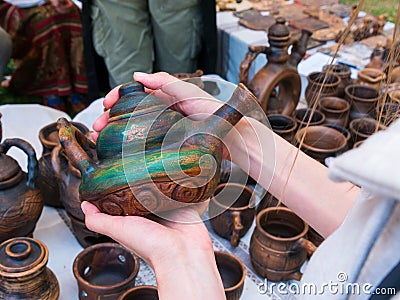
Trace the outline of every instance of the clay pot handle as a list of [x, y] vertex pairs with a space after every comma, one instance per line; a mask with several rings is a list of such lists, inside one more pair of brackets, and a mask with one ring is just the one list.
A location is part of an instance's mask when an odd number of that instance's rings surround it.
[[88, 169], [93, 168], [93, 161], [92, 150], [95, 149], [95, 144], [91, 141], [78, 129], [73, 125], [68, 120], [64, 118], [60, 118], [57, 122], [59, 133], [60, 142], [73, 166], [79, 169], [82, 173], [86, 173]]
[[21, 139], [17, 138], [13, 138], [11, 139], [7, 139], [1, 144], [0, 145], [0, 152], [2, 153], [6, 153], [10, 148], [14, 146], [24, 151], [25, 153], [28, 157], [28, 174], [27, 185], [30, 189], [34, 189], [35, 187], [35, 180], [38, 170], [38, 162], [36, 157], [36, 153], [33, 147], [27, 142]]
[[237, 247], [239, 244], [240, 236], [240, 232], [243, 228], [243, 226], [241, 220], [241, 216], [239, 211], [234, 211], [230, 214], [232, 214], [233, 220], [233, 229], [231, 238], [230, 242], [232, 246]]
[[298, 240], [295, 245], [295, 248], [300, 247], [306, 250], [307, 254], [309, 257], [314, 253], [317, 248], [312, 242], [304, 238], [302, 238]]
[[239, 79], [240, 82], [246, 85], [248, 84], [248, 80], [249, 70], [253, 61], [255, 60], [260, 53], [265, 53], [267, 47], [265, 46], [255, 46], [249, 45], [248, 50], [244, 58], [240, 64], [240, 68]]

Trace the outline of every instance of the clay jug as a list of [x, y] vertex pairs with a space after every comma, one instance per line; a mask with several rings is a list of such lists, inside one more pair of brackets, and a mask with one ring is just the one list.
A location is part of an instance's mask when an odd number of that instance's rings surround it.
[[122, 86], [119, 91], [121, 97], [110, 111], [110, 118], [107, 125], [101, 132], [95, 145], [65, 119], [58, 120], [60, 141], [70, 161], [78, 168], [82, 175], [82, 181], [80, 187], [80, 199], [89, 201], [96, 205], [100, 211], [113, 215], [142, 215], [169, 210], [191, 203], [197, 203], [207, 199], [212, 195], [220, 179], [220, 166], [222, 158], [221, 140], [240, 119], [245, 113], [258, 107], [256, 98], [246, 91], [243, 85], [235, 90], [230, 100], [206, 120], [196, 121], [187, 118], [182, 121], [183, 117], [180, 113], [170, 109], [156, 96], [145, 93], [143, 85], [139, 83], [130, 83]]
[[[35, 188], [35, 180], [37, 173], [38, 164], [34, 148], [24, 140], [17, 138], [5, 139], [0, 145], [0, 242], [4, 241], [10, 238], [21, 236], [32, 236], [34, 230], [37, 222], [41, 214], [43, 206], [43, 200], [41, 195], [39, 189]], [[26, 153], [28, 157], [28, 174], [22, 171], [16, 160], [6, 154], [11, 147], [17, 147]], [[2, 137], [1, 128], [0, 129], [0, 141]]]
[[85, 217], [81, 209], [81, 203], [79, 197], [79, 186], [81, 182], [81, 173], [70, 162], [67, 158], [60, 145], [58, 145], [51, 151], [51, 161], [54, 174], [59, 183], [60, 200], [64, 207], [71, 224], [72, 231], [77, 240], [82, 247], [85, 248], [95, 244], [106, 242], [112, 242], [112, 239], [108, 237], [92, 231], [87, 228], [85, 224]]
[[[298, 103], [301, 91], [301, 79], [297, 69], [298, 64], [306, 53], [307, 45], [308, 40], [312, 33], [303, 29], [300, 39], [292, 39], [290, 35], [289, 28], [285, 25], [286, 21], [283, 17], [278, 17], [275, 24], [270, 27], [268, 31], [268, 42], [270, 46], [249, 46], [249, 50], [240, 65], [240, 82], [246, 84], [259, 100], [263, 109], [267, 115], [271, 113], [278, 114], [291, 115]], [[261, 52], [267, 56], [267, 64], [256, 73], [248, 84], [248, 74], [252, 63]], [[290, 54], [288, 50], [292, 46]]]
[[48, 261], [48, 249], [43, 243], [35, 239], [24, 237], [20, 237], [7, 240], [0, 245], [0, 299], [30, 299], [53, 300], [58, 299], [59, 293], [59, 285], [56, 277], [52, 271], [46, 266]]
[[329, 73], [323, 72], [311, 72], [307, 77], [308, 84], [305, 90], [305, 97], [308, 105], [311, 109], [314, 105], [314, 103], [319, 101], [319, 99], [326, 97], [337, 97], [339, 92], [339, 86], [341, 82], [341, 78], [334, 73], [327, 72]]
[[354, 82], [351, 78], [351, 71], [349, 66], [341, 64], [334, 64], [330, 66], [329, 65], [325, 65], [322, 70], [324, 72], [331, 72], [338, 76], [341, 80], [339, 85], [338, 88], [338, 97], [343, 98], [344, 96], [344, 90], [346, 86]]
[[350, 111], [350, 121], [355, 119], [373, 117], [375, 113], [380, 95], [379, 91], [371, 86], [365, 85], [356, 84], [352, 84], [345, 88], [345, 99], [349, 102], [351, 106]]
[[[38, 174], [36, 181], [36, 183], [41, 192], [43, 199], [45, 205], [56, 207], [64, 207], [60, 200], [59, 189], [59, 185], [57, 180], [53, 180], [54, 176], [53, 169], [51, 163], [51, 150], [59, 144], [58, 131], [56, 122], [44, 126], [39, 132], [39, 139], [41, 143], [43, 148], [42, 155], [38, 162], [39, 163]], [[74, 122], [73, 124], [85, 133], [89, 130], [82, 124]]]

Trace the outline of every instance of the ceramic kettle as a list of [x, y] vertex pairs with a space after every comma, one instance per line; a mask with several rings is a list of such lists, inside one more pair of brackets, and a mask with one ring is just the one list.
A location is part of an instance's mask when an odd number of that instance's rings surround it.
[[110, 117], [107, 125], [101, 132], [95, 145], [70, 123], [65, 119], [58, 119], [60, 141], [69, 159], [82, 173], [82, 182], [79, 190], [81, 201], [86, 200], [96, 205], [102, 212], [113, 215], [146, 215], [152, 212], [160, 212], [183, 206], [182, 203], [197, 203], [207, 199], [211, 196], [219, 181], [222, 156], [221, 140], [242, 117], [246, 113], [259, 107], [256, 99], [242, 84], [235, 90], [230, 100], [204, 121], [194, 121], [169, 108], [157, 97], [146, 93], [142, 84], [134, 82], [123, 85], [119, 90], [120, 98], [110, 111]]
[[[27, 142], [19, 138], [5, 139], [0, 145], [0, 243], [14, 237], [27, 236], [31, 236], [42, 211], [43, 205], [43, 200], [39, 189], [35, 188], [35, 180], [38, 168], [38, 163], [34, 148]], [[11, 147], [17, 147], [26, 153], [28, 157], [28, 174], [22, 171], [16, 160], [6, 154]], [[2, 139], [1, 122], [0, 124], [0, 140]]]

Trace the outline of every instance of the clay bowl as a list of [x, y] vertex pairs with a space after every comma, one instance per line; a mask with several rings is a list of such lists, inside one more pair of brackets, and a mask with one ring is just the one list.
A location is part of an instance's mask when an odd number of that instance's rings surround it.
[[326, 158], [330, 157], [335, 156], [344, 152], [347, 146], [347, 141], [345, 136], [341, 133], [335, 129], [324, 126], [313, 126], [309, 127], [303, 128], [297, 132], [296, 136], [296, 140], [299, 145], [302, 138], [305, 134], [303, 143], [301, 146], [301, 150], [311, 157], [324, 164]]
[[309, 119], [311, 118], [309, 125], [309, 126], [313, 126], [320, 125], [324, 123], [326, 118], [324, 114], [319, 110], [314, 110], [314, 112], [309, 108], [302, 108], [300, 109], [296, 109], [294, 113], [294, 117], [298, 125], [298, 129], [305, 127], [307, 124]]
[[326, 97], [319, 100], [319, 110], [326, 115], [325, 124], [333, 124], [338, 125], [342, 127], [347, 127], [349, 122], [350, 104], [344, 99], [337, 97]]
[[297, 123], [295, 119], [289, 116], [281, 114], [271, 114], [267, 116], [267, 117], [272, 130], [277, 134], [286, 140], [290, 143], [294, 143], [294, 137], [297, 127]]
[[121, 295], [118, 299], [119, 300], [159, 300], [157, 288], [156, 286], [150, 286], [144, 285], [146, 286], [138, 286], [130, 289]]
[[103, 243], [88, 247], [79, 253], [75, 259], [73, 265], [73, 273], [78, 283], [79, 293], [79, 299], [84, 300], [103, 300], [118, 299], [121, 294], [127, 290], [135, 286], [135, 279], [139, 270], [139, 259], [126, 248], [116, 243]]
[[372, 118], [359, 118], [361, 119], [356, 119], [351, 121], [349, 125], [349, 129], [351, 133], [352, 137], [352, 143], [354, 144], [358, 142], [358, 141], [362, 141], [366, 139], [372, 135], [374, 133], [385, 128], [384, 126], [378, 123], [379, 122]]
[[343, 134], [345, 136], [347, 143], [347, 144], [344, 151], [347, 151], [351, 142], [351, 134], [349, 130], [348, 129], [338, 125], [332, 124], [324, 124], [321, 126], [325, 126], [336, 130]]
[[217, 265], [218, 270], [222, 279], [223, 284], [225, 293], [227, 300], [239, 300], [241, 296], [243, 291], [246, 274], [246, 270], [242, 262], [237, 257], [230, 253], [222, 251], [215, 251], [215, 257]]

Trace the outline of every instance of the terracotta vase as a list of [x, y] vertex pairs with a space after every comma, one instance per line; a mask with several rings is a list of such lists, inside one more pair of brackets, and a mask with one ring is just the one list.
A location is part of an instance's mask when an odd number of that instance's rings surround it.
[[356, 83], [358, 84], [367, 85], [379, 90], [380, 88], [384, 86], [386, 78], [386, 74], [381, 70], [374, 68], [365, 68], [358, 71], [358, 75]]
[[345, 99], [349, 102], [351, 106], [350, 111], [350, 120], [361, 118], [372, 117], [374, 116], [378, 101], [380, 99], [380, 95], [379, 91], [374, 88], [370, 86], [364, 85], [354, 84], [346, 87], [345, 90]]
[[319, 109], [325, 116], [325, 124], [332, 124], [340, 126], [345, 128], [348, 126], [349, 120], [350, 108], [350, 104], [345, 99], [336, 97], [326, 97], [320, 99], [319, 104]]
[[79, 290], [79, 300], [116, 300], [127, 290], [135, 286], [135, 280], [139, 270], [139, 259], [126, 248], [116, 243], [103, 243], [88, 247], [79, 253], [75, 259], [73, 265], [73, 273], [77, 281]]
[[[60, 198], [59, 192], [59, 185], [57, 180], [53, 180], [54, 176], [54, 172], [51, 163], [51, 152], [53, 148], [60, 144], [58, 134], [57, 123], [54, 122], [43, 127], [39, 132], [39, 139], [41, 143], [43, 148], [42, 155], [38, 162], [39, 164], [39, 169], [37, 178], [36, 183], [41, 192], [43, 199], [45, 205], [56, 207], [63, 207], [63, 205], [59, 198]], [[85, 133], [89, 130], [82, 124], [73, 121], [74, 126], [75, 126]]]
[[256, 220], [256, 227], [251, 238], [249, 251], [252, 264], [257, 274], [272, 281], [284, 281], [292, 279], [299, 280], [301, 277], [300, 268], [307, 258], [307, 255], [312, 255], [316, 248], [312, 243], [305, 238], [309, 228], [306, 223], [289, 209], [284, 207], [266, 208], [258, 214]]
[[224, 288], [225, 294], [227, 300], [239, 300], [243, 292], [246, 275], [246, 269], [240, 259], [228, 252], [220, 251], [215, 251], [215, 257], [218, 270], [221, 277]]
[[280, 114], [272, 114], [267, 116], [270, 125], [272, 130], [277, 134], [286, 140], [290, 143], [294, 144], [294, 136], [297, 129], [297, 123], [295, 119], [289, 116]]
[[377, 120], [370, 118], [359, 118], [361, 119], [356, 119], [351, 121], [349, 127], [352, 137], [352, 143], [354, 144], [360, 141], [362, 141], [366, 139], [376, 132], [385, 128], [383, 125], [379, 124]]
[[[80, 186], [80, 199], [90, 201], [105, 213], [113, 215], [146, 215], [165, 211], [206, 200], [212, 195], [220, 179], [220, 166], [222, 158], [221, 140], [243, 116], [247, 112], [259, 107], [256, 99], [249, 93], [243, 92], [247, 89], [242, 85], [234, 91], [231, 99], [206, 120], [196, 121], [187, 118], [182, 121], [183, 115], [169, 108], [156, 96], [145, 93], [143, 85], [139, 83], [129, 83], [119, 88], [120, 98], [110, 111], [110, 118], [107, 125], [99, 135], [96, 146], [65, 119], [58, 120], [61, 143], [71, 163], [79, 169], [82, 175], [82, 182]], [[187, 83], [178, 81], [173, 84], [188, 86]], [[185, 136], [191, 136], [185, 140]], [[202, 162], [200, 167], [200, 157]]]
[[349, 66], [342, 64], [334, 64], [330, 66], [329, 65], [325, 65], [322, 70], [324, 72], [331, 72], [338, 76], [341, 80], [339, 85], [338, 88], [338, 97], [343, 98], [344, 96], [344, 90], [346, 86], [353, 83], [353, 81], [351, 78], [351, 71]]
[[156, 286], [151, 286], [145, 285], [143, 286], [137, 286], [128, 290], [117, 299], [120, 300], [157, 300], [159, 299], [158, 295], [158, 291]]
[[308, 84], [305, 90], [305, 97], [308, 105], [311, 109], [314, 105], [314, 103], [319, 101], [319, 99], [326, 97], [337, 97], [339, 91], [338, 89], [342, 79], [334, 73], [318, 72], [311, 72], [307, 77]]
[[[301, 90], [301, 79], [296, 67], [306, 53], [307, 43], [312, 33], [304, 29], [299, 39], [292, 39], [290, 35], [289, 28], [285, 25], [286, 21], [283, 17], [278, 17], [275, 24], [270, 27], [268, 31], [268, 40], [269, 46], [249, 46], [249, 50], [240, 65], [240, 70], [239, 81], [249, 86], [249, 88], [258, 98], [263, 109], [267, 114], [271, 113], [289, 115], [294, 111], [299, 101]], [[252, 63], [261, 52], [267, 56], [267, 64], [256, 73], [248, 84], [248, 75]], [[292, 46], [291, 50], [289, 55], [289, 47]]]
[[299, 108], [301, 109], [296, 109], [294, 113], [294, 117], [298, 125], [298, 129], [300, 129], [308, 125], [311, 126], [315, 126], [320, 125], [324, 123], [326, 118], [324, 113], [317, 109], [316, 108], [313, 112], [311, 108]]
[[303, 128], [297, 132], [296, 136], [296, 140], [299, 145], [303, 138], [303, 142], [300, 146], [301, 150], [305, 153], [325, 165], [325, 159], [329, 157], [333, 157], [338, 155], [342, 153], [346, 150], [348, 144], [345, 136], [341, 133], [335, 129], [324, 126], [312, 126]]
[[239, 245], [240, 238], [244, 236], [250, 228], [253, 222], [255, 215], [255, 197], [252, 190], [248, 187], [244, 185], [235, 183], [226, 183], [218, 185], [212, 198], [209, 205], [209, 211], [210, 223], [213, 230], [220, 236], [230, 240], [231, 245], [235, 247]]
[[43, 243], [35, 239], [24, 237], [20, 237], [7, 240], [0, 245], [0, 299], [16, 300], [23, 299], [30, 299], [53, 300], [58, 299], [59, 293], [59, 284], [56, 277], [52, 271], [46, 266], [48, 261], [48, 249]]
[[[31, 145], [25, 141], [17, 138], [5, 139], [0, 145], [0, 243], [13, 237], [28, 236], [32, 237], [32, 235], [42, 211], [43, 205], [43, 200], [39, 189], [35, 188], [35, 181], [37, 174], [37, 166], [38, 164], [35, 151]], [[28, 157], [28, 174], [22, 171], [16, 160], [6, 154], [12, 146], [21, 149]], [[0, 141], [2, 137], [1, 128], [0, 130]]]

